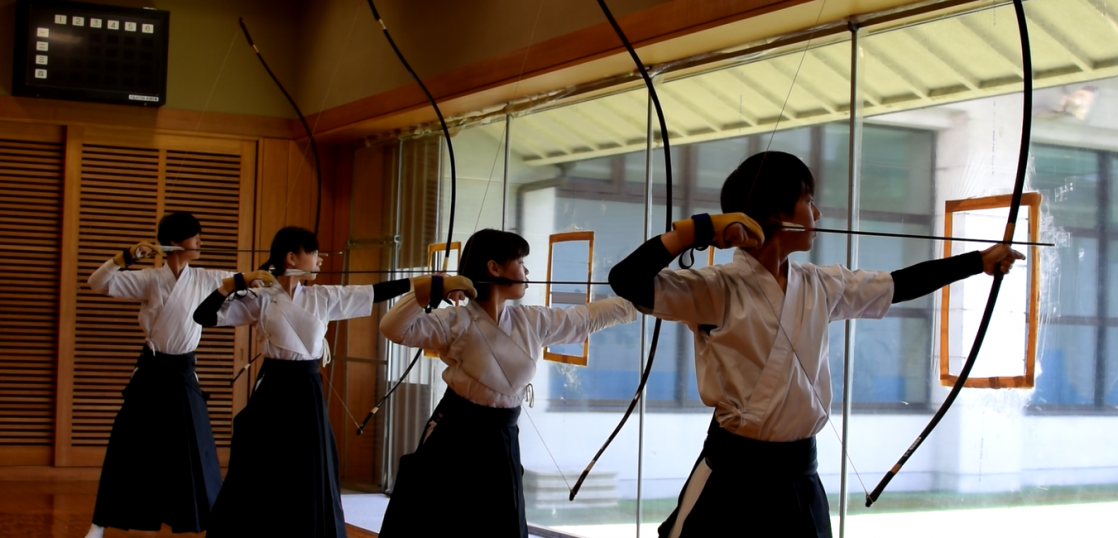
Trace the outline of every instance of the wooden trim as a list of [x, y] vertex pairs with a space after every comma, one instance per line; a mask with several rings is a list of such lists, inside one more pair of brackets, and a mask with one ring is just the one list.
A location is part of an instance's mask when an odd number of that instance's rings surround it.
[[168, 147], [178, 151], [194, 153], [240, 154], [244, 140], [235, 138], [225, 138], [206, 135], [162, 133], [143, 128], [111, 126], [94, 126], [83, 129], [85, 138], [99, 145], [112, 145], [133, 148], [153, 149], [165, 151]]
[[58, 143], [64, 143], [66, 140], [66, 132], [65, 127], [57, 125], [50, 125], [23, 123], [0, 122], [0, 130], [5, 134], [5, 138], [31, 142]]
[[0, 467], [0, 481], [34, 481], [38, 482], [47, 481], [96, 481], [100, 478], [101, 466], [76, 467], [23, 466]]
[[[520, 97], [631, 72], [634, 66], [605, 18], [600, 23], [434, 76], [421, 75], [445, 115], [456, 115], [501, 104]], [[773, 25], [751, 20], [749, 36], [734, 28], [720, 28], [719, 36], [698, 38], [685, 44], [667, 41], [744, 21], [806, 3], [812, 0], [671, 0], [620, 18], [619, 22], [636, 49], [658, 45], [640, 52], [646, 63], [657, 64], [712, 50], [724, 49], [750, 39], [768, 36]], [[320, 142], [352, 140], [408, 126], [435, 121], [435, 116], [418, 85], [408, 84], [310, 115], [307, 122], [318, 127], [315, 136]], [[793, 31], [816, 22], [817, 9], [804, 14], [805, 23], [780, 25], [780, 31]], [[847, 11], [874, 11], [883, 1], [871, 6], [851, 4]]]
[[[587, 280], [585, 301], [587, 305], [591, 300], [591, 287], [589, 283], [592, 279], [594, 248], [594, 231], [575, 231], [553, 234], [549, 236], [548, 260], [547, 264], [546, 275], [548, 282], [545, 286], [545, 306], [551, 306], [551, 281], [553, 277], [554, 246], [558, 243], [567, 242], [584, 241], [588, 242]], [[550, 361], [581, 366], [588, 365], [589, 343], [589, 336], [583, 341], [582, 352], [580, 356], [552, 352], [545, 346], [543, 353], [543, 358]]]
[[0, 446], [0, 465], [7, 466], [51, 466], [54, 459], [54, 448], [49, 446]]
[[[241, 141], [241, 162], [239, 222], [243, 224], [256, 223], [255, 207], [257, 178], [259, 173], [257, 154], [259, 145], [257, 141]], [[240, 371], [250, 358], [249, 327], [237, 327], [234, 331], [234, 369], [231, 376]], [[254, 226], [241, 225], [238, 230], [237, 249], [254, 249]], [[233, 387], [232, 413], [234, 417], [247, 403], [248, 396], [243, 383], [236, 383]], [[237, 257], [237, 267], [243, 271], [255, 269], [257, 265], [252, 252], [238, 252]]]
[[[167, 161], [167, 150], [161, 147], [158, 153], [157, 170], [156, 199], [156, 210], [155, 214], [156, 218], [155, 229], [158, 230], [158, 220], [165, 214], [166, 201], [165, 199], [168, 186], [166, 181]], [[153, 267], [162, 267], [165, 260], [164, 256], [160, 254], [155, 254], [153, 262]], [[156, 237], [152, 238], [158, 243]]]
[[74, 336], [76, 324], [77, 283], [75, 277], [77, 273], [81, 184], [81, 166], [84, 129], [80, 127], [67, 127], [66, 132], [66, 148], [60, 261], [58, 347], [54, 460], [54, 466], [69, 466], [70, 460], [74, 356], [75, 348]]
[[[1039, 329], [1040, 271], [1040, 249], [1032, 245], [1029, 249], [1029, 293], [1026, 322], [1027, 326], [1025, 368], [1024, 376], [969, 377], [963, 386], [969, 388], [1033, 388], [1035, 384], [1035, 362]], [[949, 340], [950, 328], [950, 285], [941, 290], [939, 378], [941, 386], [953, 386], [959, 377], [949, 372], [950, 356]], [[950, 237], [953, 233], [953, 213], [998, 208], [1008, 208], [1012, 202], [1012, 194], [1001, 195], [960, 200], [945, 201], [945, 214], [944, 235]], [[1022, 194], [1021, 206], [1028, 208], [1029, 216], [1028, 241], [1039, 242], [1040, 231], [1039, 222], [1042, 197], [1038, 191]], [[944, 259], [952, 255], [952, 241], [944, 241]]]
[[[444, 258], [441, 269], [436, 266], [436, 258], [439, 253], [445, 253], [447, 249], [447, 245], [444, 241], [443, 243], [436, 243], [428, 245], [427, 254], [427, 263], [429, 270], [434, 271], [445, 272], [449, 270], [449, 258]], [[458, 253], [456, 262], [460, 262], [461, 256], [461, 242], [453, 241], [450, 245], [450, 250]]]
[[347, 522], [346, 527], [347, 536], [351, 538], [377, 538], [378, 534], [355, 526]]
[[302, 127], [298, 120], [247, 115], [162, 108], [153, 108], [20, 97], [0, 96], [0, 119], [24, 123], [35, 123], [56, 126], [120, 126], [173, 133], [219, 137], [251, 138], [266, 137], [293, 139], [304, 135]]
[[[449, 257], [443, 257], [442, 264], [441, 270], [436, 264], [436, 259], [440, 253], [445, 253], [447, 249], [447, 243], [437, 243], [429, 244], [427, 250], [427, 268], [433, 272], [447, 272], [449, 265]], [[450, 243], [450, 250], [457, 253], [457, 259], [456, 263], [460, 263], [461, 255], [461, 243], [456, 241]], [[430, 358], [438, 358], [439, 356], [437, 352], [429, 350], [423, 350], [423, 356]]]

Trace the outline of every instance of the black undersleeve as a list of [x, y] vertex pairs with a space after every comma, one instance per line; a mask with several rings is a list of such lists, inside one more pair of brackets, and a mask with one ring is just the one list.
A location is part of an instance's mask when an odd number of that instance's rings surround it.
[[407, 278], [378, 283], [373, 285], [374, 295], [374, 302], [381, 302], [389, 300], [409, 292], [411, 288], [411, 281]]
[[665, 247], [661, 238], [657, 236], [645, 242], [632, 253], [621, 261], [610, 271], [609, 282], [615, 293], [636, 305], [650, 310], [654, 308], [655, 286], [655, 276], [670, 264], [675, 257]]
[[894, 284], [893, 304], [918, 298], [933, 292], [954, 282], [982, 272], [983, 268], [981, 253], [977, 250], [948, 258], [927, 261], [891, 272]]
[[195, 322], [204, 327], [214, 327], [217, 323], [217, 314], [227, 297], [223, 295], [216, 289], [197, 307], [193, 314], [193, 318]]

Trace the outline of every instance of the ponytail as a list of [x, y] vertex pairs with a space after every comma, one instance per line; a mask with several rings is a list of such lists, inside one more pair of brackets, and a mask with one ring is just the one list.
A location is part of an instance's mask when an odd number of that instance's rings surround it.
[[302, 227], [290, 226], [277, 231], [271, 244], [269, 257], [258, 269], [263, 270], [269, 270], [274, 276], [284, 273], [285, 260], [288, 253], [307, 253], [319, 251], [319, 244], [314, 232]]

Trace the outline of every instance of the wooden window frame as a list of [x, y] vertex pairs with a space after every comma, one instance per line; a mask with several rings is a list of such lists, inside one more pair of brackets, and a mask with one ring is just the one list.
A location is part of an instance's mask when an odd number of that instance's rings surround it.
[[[439, 253], [445, 253], [447, 249], [447, 243], [437, 243], [429, 244], [427, 248], [427, 255], [426, 259], [428, 269], [433, 272], [446, 272], [449, 265], [449, 257], [443, 258], [443, 263], [441, 268], [437, 267], [436, 263], [436, 259]], [[456, 241], [450, 243], [450, 251], [457, 253], [457, 263], [460, 263], [461, 257], [461, 243]], [[423, 356], [430, 358], [439, 358], [439, 353], [429, 350], [423, 350]]]
[[[591, 285], [593, 266], [594, 244], [594, 231], [576, 231], [553, 234], [549, 236], [548, 257], [546, 277], [548, 282], [545, 286], [545, 306], [551, 306], [551, 285], [554, 256], [554, 246], [559, 243], [581, 241], [588, 242], [586, 298], [586, 305], [591, 301]], [[589, 336], [583, 342], [581, 355], [570, 355], [549, 351], [547, 347], [544, 348], [544, 359], [549, 361], [580, 366], [587, 366], [589, 350]]]
[[[1017, 376], [969, 377], [963, 386], [969, 388], [1035, 388], [1035, 365], [1039, 319], [1040, 275], [1040, 257], [1039, 246], [1029, 246], [1029, 296], [1027, 300], [1026, 321], [1028, 325], [1026, 340], [1025, 373]], [[953, 215], [960, 212], [1004, 208], [1008, 208], [1013, 200], [1011, 194], [959, 200], [945, 201], [944, 234], [949, 237], [953, 234]], [[953, 386], [959, 377], [950, 373], [950, 351], [949, 344], [950, 322], [950, 286], [945, 286], [941, 292], [939, 380], [941, 386]], [[1041, 193], [1029, 192], [1022, 195], [1021, 206], [1028, 208], [1029, 222], [1028, 241], [1035, 242], [1039, 241]], [[952, 241], [944, 241], [944, 258], [952, 256]]]

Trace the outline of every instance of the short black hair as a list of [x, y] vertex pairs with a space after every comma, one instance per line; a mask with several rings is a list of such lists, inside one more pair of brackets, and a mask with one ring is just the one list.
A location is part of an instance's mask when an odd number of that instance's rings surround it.
[[740, 164], [727, 178], [722, 187], [720, 200], [723, 213], [742, 212], [762, 224], [776, 218], [780, 213], [792, 213], [798, 200], [806, 194], [813, 197], [815, 190], [815, 180], [809, 168], [801, 159], [788, 153], [776, 151], [767, 151], [753, 155]]
[[478, 300], [484, 300], [488, 298], [490, 285], [478, 283], [493, 278], [488, 269], [488, 264], [490, 260], [503, 264], [511, 260], [526, 257], [530, 251], [529, 243], [522, 237], [515, 233], [491, 229], [484, 229], [475, 233], [470, 237], [462, 251], [458, 273], [470, 279], [474, 284]]
[[180, 242], [184, 240], [195, 236], [201, 233], [201, 224], [191, 213], [185, 212], [175, 212], [164, 215], [159, 221], [157, 231], [157, 240], [162, 245], [170, 245], [175, 242]]
[[269, 270], [269, 266], [281, 271], [284, 267], [284, 262], [288, 253], [308, 253], [318, 251], [319, 247], [316, 235], [311, 231], [305, 228], [294, 226], [288, 226], [277, 231], [271, 244], [269, 258], [260, 268]]

